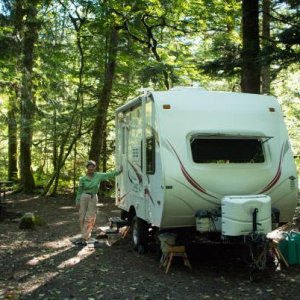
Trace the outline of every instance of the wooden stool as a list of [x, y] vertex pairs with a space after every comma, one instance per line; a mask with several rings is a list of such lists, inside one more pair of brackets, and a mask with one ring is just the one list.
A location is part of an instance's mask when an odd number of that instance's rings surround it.
[[182, 257], [183, 259], [184, 265], [192, 269], [191, 265], [189, 261], [186, 253], [185, 246], [179, 245], [181, 246], [168, 246], [166, 251], [163, 255], [161, 266], [166, 267], [166, 273], [168, 273], [170, 267], [173, 259], [173, 257]]
[[287, 267], [289, 267], [289, 265], [285, 258], [281, 252], [279, 248], [279, 241], [275, 240], [270, 240], [269, 243], [269, 247], [270, 251], [274, 254], [280, 264], [281, 260], [285, 265]]

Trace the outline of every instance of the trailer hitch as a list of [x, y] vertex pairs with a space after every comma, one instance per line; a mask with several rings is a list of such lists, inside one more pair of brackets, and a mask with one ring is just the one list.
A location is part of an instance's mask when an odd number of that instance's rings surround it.
[[261, 226], [262, 224], [257, 222], [257, 218], [258, 208], [255, 208], [252, 215], [252, 220], [253, 224], [252, 229], [253, 227], [253, 232], [256, 232], [257, 230], [257, 225]]
[[257, 216], [259, 211], [258, 208], [255, 208], [252, 213], [253, 229], [245, 238], [245, 244], [249, 247], [250, 256], [249, 269], [250, 281], [255, 281], [255, 274], [259, 271], [265, 269], [266, 265], [266, 261], [268, 249], [268, 242], [267, 238], [265, 234], [257, 231], [257, 226], [263, 225], [257, 221]]

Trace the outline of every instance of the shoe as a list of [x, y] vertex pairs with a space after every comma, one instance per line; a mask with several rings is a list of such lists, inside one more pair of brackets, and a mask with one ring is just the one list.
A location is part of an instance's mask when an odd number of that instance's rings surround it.
[[93, 238], [91, 238], [86, 242], [89, 244], [99, 243], [97, 242], [99, 241]]
[[81, 241], [77, 241], [75, 244], [79, 246], [86, 246], [87, 244], [88, 243], [84, 240], [79, 240]]

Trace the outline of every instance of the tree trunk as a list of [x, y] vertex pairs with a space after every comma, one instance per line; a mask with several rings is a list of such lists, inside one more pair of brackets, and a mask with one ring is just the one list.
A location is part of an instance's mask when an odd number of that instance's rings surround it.
[[25, 193], [32, 193], [35, 187], [34, 179], [31, 168], [31, 154], [33, 126], [33, 120], [35, 107], [32, 83], [32, 78], [34, 58], [33, 56], [34, 52], [34, 45], [37, 40], [38, 35], [37, 34], [37, 1], [33, 0], [27, 3], [27, 17], [25, 21], [25, 27], [23, 47], [22, 79], [21, 96], [21, 116], [20, 139], [20, 160], [21, 182]]
[[77, 141], [74, 145], [74, 150], [73, 148], [74, 153], [73, 166], [73, 193], [75, 196], [76, 191], [77, 175], [76, 177], [77, 173], [77, 163], [76, 165], [77, 157]]
[[55, 106], [54, 108], [53, 117], [52, 122], [53, 120], [52, 128], [53, 126], [53, 132], [52, 137], [53, 135], [52, 145], [53, 143], [52, 150], [52, 164], [54, 169], [56, 169], [57, 165], [58, 157], [58, 149], [57, 132], [57, 111]]
[[17, 160], [17, 124], [15, 112], [16, 112], [16, 102], [17, 94], [16, 92], [14, 96], [10, 96], [9, 100], [8, 121], [8, 180], [13, 181], [17, 181], [18, 177]]
[[251, 93], [260, 93], [260, 59], [259, 36], [258, 7], [258, 0], [242, 0], [242, 14], [243, 12], [242, 21], [243, 49], [241, 56], [242, 60], [241, 83], [241, 88], [242, 92]]
[[104, 129], [108, 107], [110, 102], [114, 76], [117, 58], [118, 36], [118, 30], [112, 26], [110, 33], [108, 48], [108, 55], [105, 67], [104, 81], [101, 93], [98, 101], [97, 108], [97, 113], [95, 121], [92, 135], [91, 146], [89, 154], [89, 159], [94, 160], [99, 167], [100, 154], [102, 149]]
[[[11, 93], [9, 97], [8, 122], [8, 180], [13, 181], [17, 181], [18, 179], [18, 127], [16, 114], [18, 110], [17, 105], [19, 98], [19, 84], [13, 82], [10, 86]], [[13, 35], [15, 40], [19, 41], [19, 37], [22, 36], [22, 31], [23, 23], [22, 21], [24, 14], [22, 7], [22, 0], [17, 0], [13, 2], [12, 11], [13, 27], [14, 25]], [[22, 42], [18, 42], [15, 59], [17, 68], [15, 68], [15, 72], [20, 65], [21, 47], [21, 43]], [[17, 78], [16, 74], [14, 78]]]
[[[262, 44], [264, 48], [267, 46], [270, 39], [270, 0], [263, 0], [263, 13], [262, 32], [263, 40]], [[265, 94], [269, 94], [270, 92], [270, 86], [271, 82], [270, 73], [270, 66], [268, 61], [266, 57], [263, 60], [261, 78], [262, 76], [262, 93]]]

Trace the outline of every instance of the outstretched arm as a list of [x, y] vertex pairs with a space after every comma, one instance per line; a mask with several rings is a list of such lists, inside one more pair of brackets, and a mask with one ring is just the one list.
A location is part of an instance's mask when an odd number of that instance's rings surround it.
[[123, 172], [123, 168], [122, 165], [118, 171], [116, 171], [104, 173], [104, 177], [103, 180], [107, 180], [116, 176], [117, 176]]

